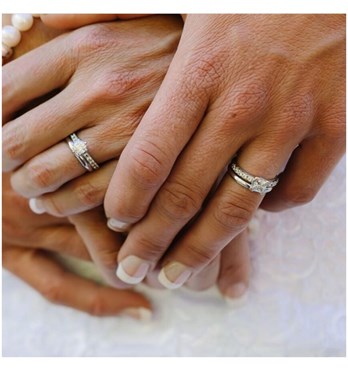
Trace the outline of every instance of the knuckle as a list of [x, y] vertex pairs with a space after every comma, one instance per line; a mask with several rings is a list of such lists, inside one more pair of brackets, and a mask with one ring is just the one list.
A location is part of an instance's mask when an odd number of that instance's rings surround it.
[[132, 165], [130, 169], [130, 174], [138, 183], [147, 188], [150, 188], [159, 185], [164, 174], [164, 159], [163, 161], [164, 153], [158, 146], [148, 141], [134, 147], [131, 157]]
[[45, 209], [47, 209], [48, 213], [54, 216], [59, 217], [65, 217], [67, 214], [64, 206], [59, 201], [59, 200], [54, 197], [45, 197], [44, 204], [45, 202]]
[[104, 196], [105, 195], [103, 189], [90, 183], [86, 183], [82, 184], [79, 184], [79, 185], [75, 187], [74, 192], [78, 201], [83, 207], [88, 208], [93, 208], [102, 204]]
[[115, 269], [117, 265], [117, 252], [114, 251], [116, 250], [105, 250], [105, 246], [104, 248], [96, 246], [96, 251], [100, 251], [98, 253], [98, 260], [102, 266], [111, 271], [115, 271]]
[[235, 105], [236, 109], [240, 109], [241, 113], [245, 111], [247, 112], [251, 111], [252, 112], [256, 111], [257, 112], [268, 106], [270, 95], [267, 85], [263, 82], [254, 78], [252, 81], [245, 83], [239, 88], [234, 89], [233, 96], [233, 102]]
[[300, 138], [307, 129], [312, 120], [315, 113], [315, 106], [311, 94], [299, 94], [283, 107], [282, 112], [282, 117], [279, 122], [280, 128], [279, 132], [280, 136], [284, 138], [284, 140], [288, 141], [289, 137]]
[[141, 85], [142, 81], [141, 76], [134, 71], [126, 70], [113, 70], [109, 71], [105, 71], [98, 77], [98, 81], [94, 86], [91, 92], [91, 100], [95, 101], [96, 100], [100, 101], [113, 102], [121, 98], [128, 96], [135, 90], [137, 86]]
[[208, 48], [198, 48], [193, 54], [189, 63], [186, 69], [186, 73], [189, 81], [191, 82], [201, 89], [203, 85], [205, 88], [215, 86], [219, 84], [221, 80], [222, 72], [225, 64], [224, 62], [226, 59], [226, 52], [220, 48], [212, 46]]
[[251, 82], [245, 83], [242, 86], [236, 87], [231, 91], [221, 100], [219, 100], [219, 105], [221, 106], [222, 112], [221, 122], [222, 128], [230, 132], [232, 128], [234, 131], [239, 124], [243, 124], [244, 130], [247, 124], [253, 126], [257, 120], [265, 111], [267, 109], [270, 98], [269, 88], [263, 83], [255, 80]]
[[141, 257], [147, 260], [152, 261], [156, 261], [161, 257], [163, 253], [166, 249], [166, 245], [161, 238], [162, 237], [158, 237], [152, 236], [150, 237], [146, 235], [140, 235], [137, 240], [137, 245], [139, 246], [139, 250], [141, 250]]
[[251, 201], [249, 201], [241, 196], [233, 193], [233, 196], [227, 197], [220, 199], [217, 205], [213, 214], [215, 219], [217, 223], [230, 232], [234, 232], [241, 231], [245, 228], [252, 217], [254, 210], [254, 206]]
[[306, 186], [303, 186], [299, 187], [289, 187], [289, 188], [285, 190], [284, 198], [287, 204], [293, 206], [298, 206], [306, 204], [312, 201], [314, 198], [316, 194], [316, 189]]
[[21, 131], [18, 126], [14, 123], [4, 126], [2, 134], [2, 144], [4, 159], [14, 162], [21, 162], [24, 157], [24, 153], [25, 149], [23, 134], [23, 126]]
[[213, 248], [213, 246], [209, 247], [205, 246], [203, 248], [201, 244], [200, 246], [194, 245], [187, 245], [189, 246], [185, 246], [185, 249], [190, 256], [190, 260], [194, 261], [196, 267], [199, 266], [204, 266], [211, 262], [213, 258], [217, 255], [219, 251], [215, 248]]
[[24, 253], [22, 249], [14, 248], [11, 244], [7, 245], [3, 242], [2, 254], [2, 258], [3, 266], [7, 269], [15, 274], [20, 274], [21, 270], [27, 265], [27, 258], [36, 253], [36, 250], [25, 250]]
[[36, 188], [41, 189], [49, 189], [52, 184], [54, 178], [54, 174], [52, 170], [47, 166], [43, 165], [43, 164], [35, 161], [35, 162], [29, 164], [26, 172], [27, 172], [28, 179], [31, 184]]
[[175, 220], [188, 220], [195, 214], [199, 211], [202, 202], [197, 195], [197, 193], [194, 193], [192, 189], [182, 183], [171, 183], [165, 186], [161, 191], [158, 198], [158, 205], [160, 212], [165, 214], [169, 218]]
[[41, 289], [40, 292], [44, 298], [53, 303], [60, 303], [62, 299], [63, 279], [62, 273], [58, 275], [47, 280], [45, 280], [44, 284]]
[[323, 129], [323, 133], [326, 139], [333, 142], [338, 145], [345, 145], [346, 137], [346, 124], [345, 109], [338, 108], [327, 114], [325, 118], [325, 123]]
[[31, 239], [28, 239], [31, 235], [30, 231], [26, 228], [20, 227], [20, 223], [16, 220], [12, 220], [4, 216], [3, 217], [2, 222], [2, 226], [3, 238], [6, 239], [14, 241], [25, 240], [29, 241]]
[[117, 41], [114, 37], [110, 37], [109, 27], [106, 25], [88, 25], [90, 26], [83, 27], [77, 30], [72, 33], [73, 41], [72, 45], [75, 45], [76, 50], [78, 51], [81, 57], [85, 56], [89, 57], [93, 53], [98, 53], [102, 52], [106, 50], [110, 50], [110, 47], [114, 47]]
[[101, 294], [96, 294], [94, 298], [91, 301], [87, 309], [87, 311], [90, 315], [98, 317], [105, 315], [106, 309], [106, 304], [105, 299], [104, 301], [100, 295]]

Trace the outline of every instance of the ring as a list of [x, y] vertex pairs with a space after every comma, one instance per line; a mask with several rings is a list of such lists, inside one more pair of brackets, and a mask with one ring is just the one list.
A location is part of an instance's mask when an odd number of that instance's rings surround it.
[[278, 176], [273, 179], [269, 180], [262, 177], [254, 176], [249, 173], [238, 166], [236, 162], [232, 161], [228, 168], [228, 172], [231, 177], [240, 185], [244, 187], [253, 192], [259, 193], [263, 195], [269, 192], [277, 185], [279, 180]]
[[75, 157], [79, 162], [87, 171], [91, 172], [98, 169], [100, 167], [97, 163], [88, 152], [87, 145], [87, 143], [83, 141], [74, 133], [73, 133], [67, 137], [66, 140], [68, 144], [70, 149], [74, 155]]

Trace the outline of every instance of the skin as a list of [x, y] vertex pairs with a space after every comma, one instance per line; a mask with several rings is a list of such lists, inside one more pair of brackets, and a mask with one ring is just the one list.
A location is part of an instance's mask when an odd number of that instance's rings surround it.
[[[90, 255], [83, 240], [77, 231], [92, 222], [100, 225], [97, 233], [93, 227], [81, 233], [85, 239], [94, 240], [98, 237], [107, 241], [111, 239], [115, 240], [115, 233], [111, 233], [105, 225], [105, 216], [98, 209], [82, 214], [72, 222], [65, 218], [58, 218], [47, 214], [41, 215], [35, 215], [29, 208], [27, 199], [22, 197], [11, 188], [10, 181], [10, 174], [3, 174], [2, 183], [2, 200], [3, 208], [2, 231], [3, 240], [2, 249], [2, 257], [3, 267], [11, 272], [24, 281], [49, 301], [53, 303], [63, 305], [97, 316], [105, 316], [126, 315], [137, 319], [141, 319], [138, 308], [152, 309], [149, 301], [141, 294], [128, 290], [120, 290], [107, 286], [101, 285], [77, 275], [66, 268], [62, 260], [56, 258], [56, 254], [70, 256], [84, 260], [91, 261]], [[21, 43], [15, 50], [13, 57], [15, 59], [44, 43], [56, 37], [61, 33], [45, 27], [41, 22], [36, 22], [33, 29], [23, 34]], [[3, 18], [3, 24], [10, 24], [10, 16], [6, 15]], [[124, 288], [125, 284], [118, 281], [118, 285]], [[112, 274], [111, 285], [115, 278], [112, 270]]]
[[[3, 130], [4, 167], [9, 170], [28, 160], [11, 178], [12, 186], [22, 195], [28, 197], [49, 193], [39, 198], [47, 213], [60, 217], [69, 215], [87, 246], [91, 256], [109, 283], [120, 287], [120, 282], [114, 275], [117, 255], [124, 238], [105, 228], [105, 218], [100, 210], [81, 213], [102, 204], [105, 192], [117, 163], [113, 158], [119, 155], [152, 99], [170, 61], [178, 35], [178, 20], [167, 17], [161, 35], [166, 42], [161, 51], [155, 46], [150, 50], [155, 55], [156, 63], [149, 57], [149, 63], [143, 58], [140, 66], [138, 56], [142, 53], [143, 39], [137, 40], [136, 47], [138, 54], [133, 55], [128, 47], [122, 54], [122, 45], [128, 45], [134, 38], [133, 26], [122, 30], [116, 25], [93, 26], [77, 31], [73, 35], [64, 35], [5, 67], [3, 73], [3, 110], [5, 117], [17, 117], [16, 111], [30, 101], [64, 84], [65, 88], [61, 94], [70, 89], [60, 100], [55, 96], [44, 104], [9, 122]], [[246, 288], [248, 281], [248, 244], [245, 237], [231, 242], [226, 251], [226, 256], [232, 256], [220, 267], [220, 255], [201, 273], [187, 282], [187, 286], [198, 291], [214, 285], [219, 275], [218, 284], [223, 294], [232, 297], [237, 296], [231, 287], [242, 282]], [[64, 129], [73, 130], [63, 124], [68, 120], [80, 128], [79, 136], [87, 141], [91, 152], [99, 153], [105, 157], [96, 158], [99, 163], [105, 162], [100, 170], [80, 176], [83, 171], [63, 142], [46, 151], [47, 145], [67, 136]], [[150, 29], [161, 22], [157, 18], [138, 22], [137, 27], [147, 26], [147, 37], [154, 37]], [[158, 270], [154, 270], [147, 275], [147, 282], [153, 286], [158, 286], [157, 278]], [[118, 69], [130, 68], [132, 73], [136, 66], [138, 75], [128, 72], [123, 75], [110, 74]], [[86, 89], [86, 78], [103, 81], [100, 86], [93, 85]], [[18, 136], [24, 125], [29, 135], [25, 138]], [[59, 67], [62, 73], [52, 77], [51, 70]], [[35, 70], [35, 80], [30, 80], [29, 70]], [[93, 124], [85, 126], [86, 117], [92, 118]], [[113, 57], [113, 48], [117, 46], [118, 59]], [[45, 130], [45, 123], [50, 122], [50, 131]], [[21, 153], [15, 153], [20, 140]], [[141, 79], [142, 66], [147, 73]], [[90, 93], [86, 95], [78, 93], [85, 90]], [[243, 253], [233, 253], [238, 247]], [[104, 58], [100, 58], [100, 52], [105, 53]], [[27, 77], [21, 81], [21, 73]], [[169, 19], [173, 28], [167, 26]], [[71, 72], [71, 64], [76, 69]], [[99, 233], [103, 229], [103, 239]], [[57, 157], [64, 160], [57, 162]]]
[[[2, 259], [4, 268], [16, 275], [40, 293], [43, 297], [56, 304], [65, 305], [96, 316], [112, 316], [120, 314], [127, 314], [127, 309], [132, 309], [129, 314], [134, 318], [138, 318], [136, 308], [140, 307], [151, 309], [150, 302], [141, 294], [128, 290], [119, 290], [101, 285], [77, 275], [66, 269], [62, 261], [58, 260], [52, 252], [90, 261], [90, 256], [84, 243], [74, 226], [67, 218], [58, 218], [48, 215], [36, 215], [29, 209], [27, 200], [14, 192], [10, 185], [9, 175], [3, 175], [3, 190], [2, 194], [3, 210], [3, 217], [2, 226], [3, 234]], [[91, 219], [81, 215], [81, 219]], [[103, 231], [97, 235], [103, 237]]]
[[[130, 256], [136, 256], [153, 267], [160, 261], [165, 265], [163, 272], [171, 282], [181, 273], [186, 271], [195, 277], [232, 240], [244, 230], [258, 206], [271, 211], [279, 211], [311, 201], [319, 190], [345, 151], [345, 15], [220, 15], [188, 15], [178, 49], [158, 93], [122, 154], [106, 194], [104, 204], [107, 217], [117, 220], [118, 226], [114, 230], [131, 230], [117, 258], [121, 264]], [[281, 173], [278, 186], [265, 197], [247, 190], [226, 175], [214, 195], [207, 201], [209, 190], [236, 152], [239, 165], [252, 174], [271, 179]], [[183, 237], [177, 238], [178, 234], [204, 205], [203, 209]], [[171, 277], [170, 272], [173, 265], [180, 266]]]
[[[119, 253], [118, 260], [121, 265], [130, 256], [136, 256], [151, 266], [164, 256], [162, 273], [171, 281], [197, 275], [237, 235], [244, 229], [260, 204], [266, 209], [276, 211], [303, 204], [313, 199], [345, 151], [345, 15], [188, 15], [179, 47], [158, 93], [122, 154], [106, 194], [104, 204], [107, 217], [117, 220], [120, 230], [134, 225]], [[219, 187], [184, 237], [178, 239], [171, 245], [177, 234], [201, 208], [211, 187], [237, 152], [238, 164], [249, 173], [271, 179], [283, 171], [278, 186], [265, 198], [242, 187], [226, 174]]]

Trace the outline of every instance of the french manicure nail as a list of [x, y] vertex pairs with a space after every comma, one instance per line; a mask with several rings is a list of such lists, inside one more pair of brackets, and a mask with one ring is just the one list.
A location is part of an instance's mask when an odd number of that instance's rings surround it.
[[130, 284], [137, 284], [141, 282], [145, 277], [150, 267], [150, 263], [147, 261], [140, 258], [136, 256], [131, 255], [122, 260], [119, 264], [117, 268], [116, 273], [117, 277], [124, 282]]
[[120, 315], [123, 316], [128, 316], [136, 319], [143, 322], [150, 322], [152, 318], [152, 313], [149, 309], [142, 307], [138, 307], [140, 308], [128, 308], [121, 311]]
[[131, 224], [120, 221], [116, 219], [110, 218], [107, 223], [107, 226], [111, 229], [118, 232], [123, 232], [128, 230]]
[[29, 201], [29, 206], [32, 211], [37, 214], [42, 214], [46, 212], [45, 208], [44, 207], [43, 202], [39, 199], [35, 198], [31, 198]]
[[162, 269], [159, 274], [158, 279], [161, 284], [168, 289], [176, 289], [180, 287], [188, 280], [192, 273], [191, 269], [184, 265], [178, 262], [171, 262]]
[[243, 304], [246, 300], [246, 296], [247, 288], [245, 284], [241, 282], [233, 285], [227, 289], [224, 296], [227, 302], [228, 303], [232, 306], [238, 306]]

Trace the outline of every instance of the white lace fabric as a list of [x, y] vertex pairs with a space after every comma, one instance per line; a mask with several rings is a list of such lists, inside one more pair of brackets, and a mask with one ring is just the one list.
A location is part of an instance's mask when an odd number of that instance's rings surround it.
[[[248, 294], [232, 306], [227, 305], [215, 288], [203, 293], [192, 292], [185, 289], [174, 291], [157, 291], [142, 286], [138, 289], [152, 299], [156, 312], [153, 322], [143, 324], [127, 318], [95, 318], [68, 308], [50, 304], [34, 291], [7, 271], [3, 271], [3, 356], [345, 356], [345, 301], [346, 263], [345, 240], [345, 157], [337, 167], [314, 201], [307, 205], [276, 214], [258, 211], [252, 225], [251, 242], [252, 272], [250, 287]], [[86, 274], [93, 273], [90, 267], [83, 264], [78, 268]]]

